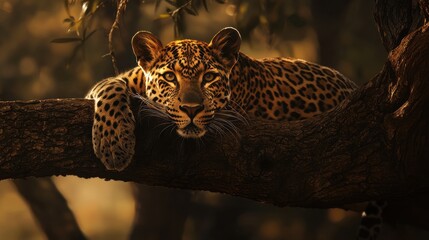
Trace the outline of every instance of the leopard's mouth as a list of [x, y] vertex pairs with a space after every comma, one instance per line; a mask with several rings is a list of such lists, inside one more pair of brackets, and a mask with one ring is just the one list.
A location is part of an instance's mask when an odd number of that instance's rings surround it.
[[179, 128], [177, 129], [177, 133], [181, 136], [185, 138], [200, 138], [204, 136], [206, 132], [206, 130], [197, 126], [193, 123], [192, 122], [183, 128]]

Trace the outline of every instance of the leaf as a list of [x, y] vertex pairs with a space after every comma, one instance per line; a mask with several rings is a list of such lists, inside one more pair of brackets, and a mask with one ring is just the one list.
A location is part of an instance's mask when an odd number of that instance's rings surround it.
[[84, 17], [84, 16], [88, 15], [89, 11], [90, 7], [89, 9], [89, 4], [91, 4], [87, 1], [86, 1], [82, 3], [81, 9], [81, 13], [80, 18]]
[[68, 17], [70, 18], [65, 18], [63, 21], [63, 23], [69, 23], [70, 25], [74, 25], [75, 23], [75, 18], [72, 16]]
[[80, 37], [81, 35], [80, 31], [82, 30], [80, 29], [86, 27], [83, 24], [83, 19], [79, 19], [73, 27], [75, 29], [73, 30], [70, 29], [70, 31], [74, 31], [76, 34], [76, 35]]
[[209, 12], [208, 6], [206, 0], [202, 0], [203, 5], [207, 13], [208, 12]]
[[99, 7], [102, 3], [102, 1], [98, 0], [92, 1], [94, 0], [90, 1], [89, 5], [90, 13], [92, 14], [96, 13], [95, 12]]
[[69, 0], [64, 0], [64, 3], [66, 11], [68, 16], [71, 16], [70, 9], [70, 7], [69, 9], [71, 2], [70, 4]]
[[161, 2], [161, 0], [156, 0], [155, 5], [155, 10], [156, 12], [159, 8], [159, 6]]
[[79, 42], [83, 40], [80, 38], [71, 37], [69, 38], [58, 38], [51, 40], [51, 43], [64, 43]]
[[166, 19], [171, 17], [170, 14], [166, 13], [162, 13], [164, 14], [160, 14], [157, 19]]
[[67, 15], [71, 16], [69, 15], [72, 15], [70, 13], [69, 4], [68, 0], [64, 0], [64, 4]]
[[69, 18], [65, 18], [63, 21], [63, 23], [72, 23], [73, 21], [73, 20]]
[[67, 28], [67, 32], [70, 32], [75, 31], [75, 27], [73, 26], [75, 26], [75, 22], [71, 22], [68, 29]]

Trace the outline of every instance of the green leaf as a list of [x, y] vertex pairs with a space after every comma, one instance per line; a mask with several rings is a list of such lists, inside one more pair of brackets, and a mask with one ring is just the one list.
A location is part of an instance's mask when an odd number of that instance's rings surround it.
[[69, 38], [58, 38], [51, 40], [51, 43], [64, 43], [79, 42], [83, 40], [80, 38], [71, 37]]

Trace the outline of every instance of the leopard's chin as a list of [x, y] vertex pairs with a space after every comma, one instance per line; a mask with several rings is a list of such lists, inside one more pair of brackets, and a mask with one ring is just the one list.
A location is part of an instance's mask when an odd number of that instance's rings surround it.
[[198, 127], [193, 124], [189, 124], [189, 125], [183, 128], [179, 128], [178, 127], [177, 132], [181, 137], [186, 138], [199, 138], [203, 137], [206, 133], [207, 132], [205, 129], [201, 128]]

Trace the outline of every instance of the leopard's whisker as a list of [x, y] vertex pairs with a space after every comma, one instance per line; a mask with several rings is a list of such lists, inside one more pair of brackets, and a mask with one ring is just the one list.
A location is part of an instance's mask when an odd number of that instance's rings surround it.
[[161, 137], [163, 132], [169, 128], [170, 128], [174, 129], [175, 125], [174, 123], [171, 123], [167, 124], [163, 124], [166, 125], [159, 133], [159, 137]]
[[224, 131], [220, 125], [219, 127], [217, 122], [212, 122], [208, 127], [209, 130], [214, 131], [212, 132], [216, 135], [219, 135], [221, 139], [221, 141], [223, 140], [223, 136], [226, 135]]
[[[248, 116], [248, 115], [245, 109], [239, 104], [235, 101], [231, 99], [229, 100], [229, 104], [230, 102], [229, 107], [230, 107], [234, 110], [238, 112], [239, 113], [241, 114], [239, 115], [244, 115]], [[235, 107], [239, 108], [239, 111], [235, 109]], [[233, 104], [234, 106], [234, 107], [232, 106]]]
[[220, 117], [225, 117], [235, 120], [237, 120], [242, 123], [246, 125], [248, 125], [248, 123], [247, 119], [246, 119], [240, 115], [238, 115], [234, 112], [232, 112], [222, 111], [215, 114]]
[[234, 124], [227, 120], [221, 118], [217, 118], [219, 119], [215, 119], [219, 122], [224, 124], [222, 125], [226, 128], [225, 129], [233, 131], [235, 133], [234, 135], [238, 136], [240, 135], [238, 127], [237, 128]]
[[230, 113], [234, 115], [238, 118], [239, 118], [242, 123], [246, 125], [248, 125], [249, 124], [247, 118], [248, 120], [248, 116], [246, 112], [243, 112], [243, 114], [238, 111], [233, 107], [230, 105], [226, 108], [220, 111], [221, 113], [224, 112]]
[[214, 126], [218, 127], [221, 132], [225, 134], [222, 135], [226, 135], [226, 131], [227, 132], [234, 137], [234, 139], [238, 144], [239, 140], [238, 139], [240, 135], [237, 127], [228, 121], [221, 118], [215, 118], [212, 122], [213, 126]]

